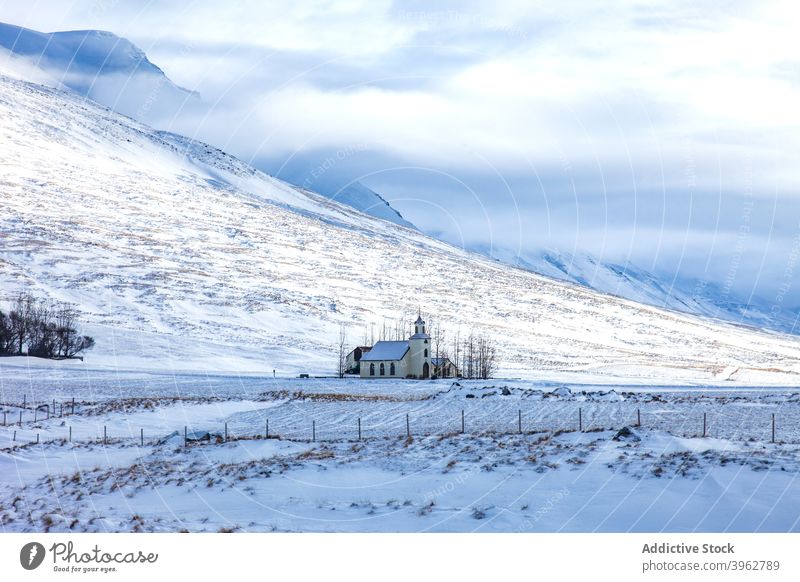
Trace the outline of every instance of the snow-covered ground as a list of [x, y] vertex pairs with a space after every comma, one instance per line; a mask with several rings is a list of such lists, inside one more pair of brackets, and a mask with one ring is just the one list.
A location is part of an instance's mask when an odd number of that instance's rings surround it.
[[[548, 385], [524, 381], [420, 382], [165, 375], [132, 373], [113, 378], [90, 376], [84, 384], [70, 386], [77, 402], [74, 415], [65, 390], [40, 388], [37, 401], [56, 398], [58, 414], [51, 419], [27, 409], [18, 425], [17, 387], [5, 394], [8, 426], [0, 427], [0, 520], [3, 531], [369, 531], [800, 531], [796, 492], [800, 460], [800, 393], [787, 389]], [[184, 444], [183, 432], [210, 432], [214, 442]], [[634, 435], [614, 440], [621, 427], [630, 426]], [[776, 414], [776, 443], [771, 442], [771, 415]], [[702, 438], [703, 412], [707, 415], [707, 438]], [[583, 432], [577, 430], [580, 409]]]

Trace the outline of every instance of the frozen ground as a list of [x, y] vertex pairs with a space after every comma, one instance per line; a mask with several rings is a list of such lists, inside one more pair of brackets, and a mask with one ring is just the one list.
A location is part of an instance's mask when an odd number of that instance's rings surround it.
[[[521, 381], [422, 382], [167, 375], [130, 373], [113, 378], [97, 373], [67, 390], [38, 385], [38, 401], [56, 398], [58, 406], [76, 396], [76, 413], [45, 419], [26, 409], [22, 425], [0, 427], [0, 521], [3, 531], [555, 531], [800, 531], [797, 497], [800, 460], [800, 392], [789, 389], [759, 388], [565, 385]], [[3, 411], [17, 422], [23, 373], [5, 370]], [[222, 438], [227, 424], [229, 441], [184, 445], [183, 431], [208, 431]], [[614, 441], [618, 428], [632, 426], [634, 437]], [[771, 414], [776, 414], [777, 443], [771, 443]], [[707, 438], [701, 438], [703, 412], [707, 413]], [[580, 408], [584, 432], [577, 431]], [[638, 409], [643, 426], [634, 427]]]

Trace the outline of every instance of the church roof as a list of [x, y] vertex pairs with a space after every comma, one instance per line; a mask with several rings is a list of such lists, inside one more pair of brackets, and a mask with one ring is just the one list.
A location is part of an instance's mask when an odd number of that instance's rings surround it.
[[420, 314], [415, 322], [415, 325], [420, 325], [424, 324], [424, 320], [420, 317], [422, 316]]
[[426, 333], [417, 333], [410, 336], [410, 339], [430, 339], [430, 335]]
[[374, 345], [370, 351], [362, 356], [361, 361], [397, 361], [401, 360], [409, 349], [409, 345], [408, 341], [379, 341]]

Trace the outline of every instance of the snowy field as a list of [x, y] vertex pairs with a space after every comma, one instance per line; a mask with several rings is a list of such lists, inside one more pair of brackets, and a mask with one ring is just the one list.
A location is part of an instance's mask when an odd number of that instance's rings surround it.
[[[2, 406], [8, 426], [0, 427], [0, 525], [7, 531], [800, 531], [797, 476], [800, 471], [800, 390], [756, 387], [565, 384], [525, 380], [465, 381], [373, 381], [67, 370], [60, 372], [5, 364], [2, 368]], [[184, 443], [184, 432], [211, 432], [212, 442]], [[56, 415], [33, 408], [56, 399]], [[632, 428], [632, 437], [613, 439], [623, 425]], [[776, 442], [772, 443], [772, 414], [776, 419]], [[27, 407], [18, 424], [23, 396]], [[707, 420], [706, 438], [702, 437], [704, 412]]]

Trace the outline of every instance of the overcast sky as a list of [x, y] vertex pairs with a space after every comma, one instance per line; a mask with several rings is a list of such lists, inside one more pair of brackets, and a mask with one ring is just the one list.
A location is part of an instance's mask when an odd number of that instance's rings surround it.
[[415, 224], [459, 244], [487, 244], [524, 252], [545, 248], [580, 250], [614, 261], [630, 259], [646, 269], [720, 281], [733, 275], [742, 293], [774, 293], [778, 283], [792, 280], [800, 231], [800, 19], [791, 2], [621, 2], [607, 3], [457, 2], [226, 2], [90, 0], [0, 2], [0, 20], [40, 30], [105, 29], [133, 40], [177, 84], [198, 91], [213, 108], [201, 116], [164, 120], [169, 128], [210, 141], [275, 174], [298, 183], [309, 181], [316, 167], [343, 182], [360, 180], [380, 193]]

